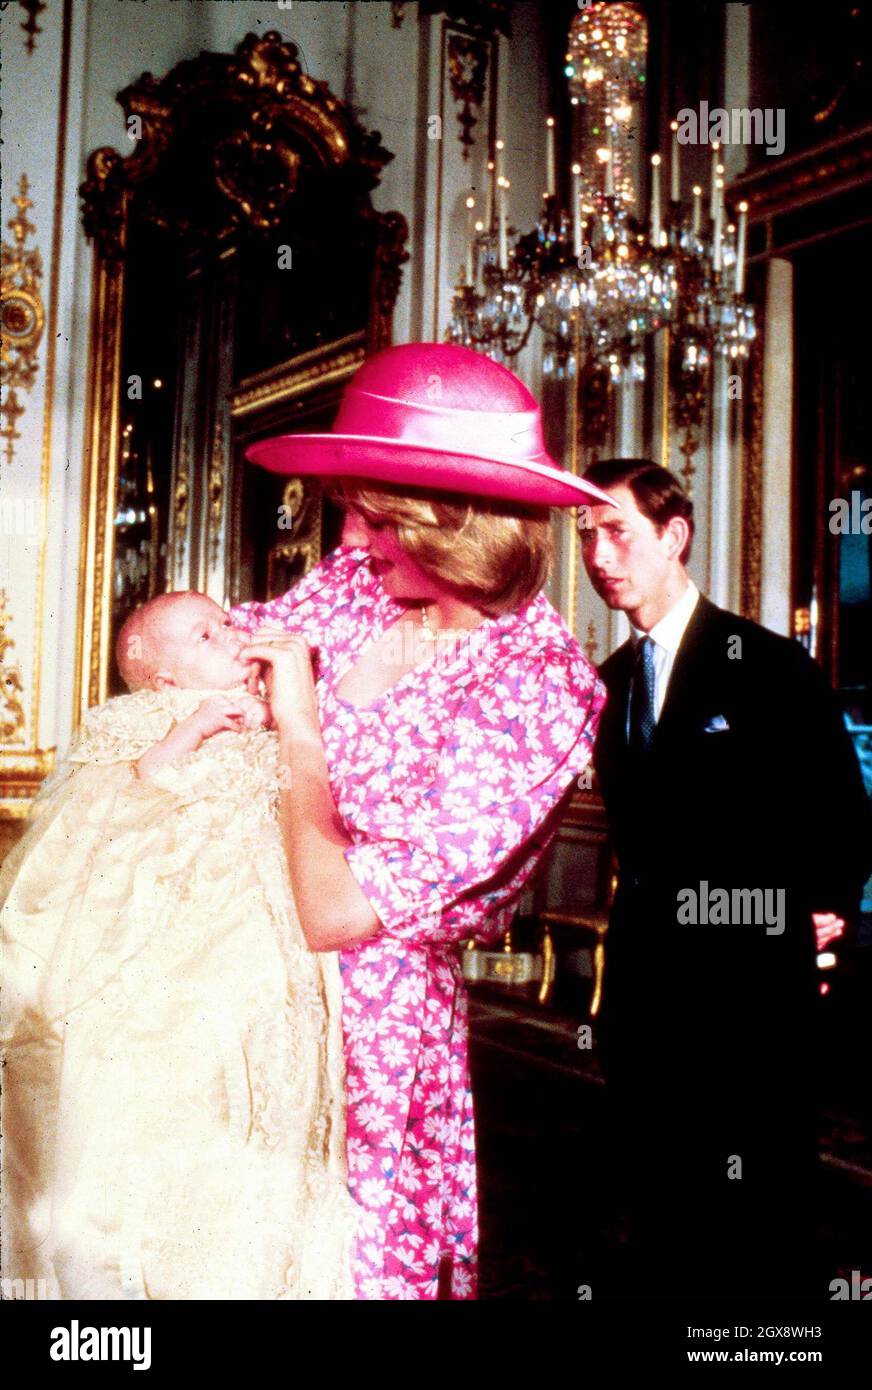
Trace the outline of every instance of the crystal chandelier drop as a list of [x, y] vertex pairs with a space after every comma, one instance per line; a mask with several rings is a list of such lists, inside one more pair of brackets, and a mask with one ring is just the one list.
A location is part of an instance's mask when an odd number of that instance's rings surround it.
[[[543, 334], [543, 370], [555, 379], [576, 379], [604, 400], [609, 386], [645, 379], [645, 342], [662, 327], [671, 329], [669, 363], [670, 391], [689, 483], [715, 357], [744, 359], [755, 336], [754, 311], [744, 298], [747, 206], [740, 202], [735, 223], [727, 218], [718, 144], [712, 144], [711, 183], [704, 209], [702, 186], [694, 184], [690, 198], [682, 197], [678, 121], [672, 121], [668, 199], [661, 185], [662, 155], [652, 154], [648, 219], [639, 220], [633, 172], [635, 135], [640, 125], [636, 104], [644, 94], [647, 30], [644, 14], [632, 3], [593, 3], [573, 18], [565, 67], [572, 104], [584, 108], [583, 129], [571, 175], [569, 212], [557, 203], [553, 117], [546, 125], [546, 174], [541, 216], [532, 231], [520, 233], [508, 225], [508, 192], [503, 141], [496, 143], [484, 219], [476, 220], [474, 198], [467, 198], [468, 240], [465, 270], [454, 296], [447, 340], [481, 350], [501, 362], [518, 355], [536, 326]], [[599, 434], [605, 435], [605, 412], [600, 411]]]

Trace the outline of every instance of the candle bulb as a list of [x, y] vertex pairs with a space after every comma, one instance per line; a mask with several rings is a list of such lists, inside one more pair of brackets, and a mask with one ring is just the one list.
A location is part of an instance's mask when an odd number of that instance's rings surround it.
[[548, 117], [546, 124], [546, 194], [553, 197], [556, 190], [555, 167], [555, 121], [553, 117]]
[[498, 203], [498, 248], [499, 268], [504, 272], [507, 268], [507, 227], [506, 190], [510, 183], [504, 178], [500, 178], [497, 191]]
[[660, 209], [660, 171], [661, 157], [658, 153], [651, 157], [652, 170], [650, 212], [650, 230], [652, 243], [657, 248], [660, 244], [661, 216]]
[[744, 293], [745, 277], [746, 238], [747, 230], [747, 214], [748, 206], [747, 202], [740, 202], [739, 207], [735, 277], [735, 294], [740, 295]]
[[467, 218], [467, 248], [466, 271], [467, 284], [472, 287], [475, 282], [474, 247], [474, 214], [475, 200], [472, 195], [466, 198]]
[[678, 128], [678, 122], [673, 120], [670, 127], [673, 133], [672, 140], [670, 173], [671, 181], [670, 196], [673, 203], [680, 201], [680, 162], [678, 138], [677, 134]]
[[582, 252], [582, 240], [580, 206], [580, 195], [581, 187], [580, 183], [581, 167], [578, 163], [572, 165], [572, 202], [574, 257], [578, 260]]
[[723, 186], [723, 180], [717, 178], [715, 188], [713, 249], [713, 269], [716, 273], [722, 270], [722, 252]]
[[715, 141], [712, 144], [711, 185], [710, 190], [710, 200], [709, 215], [713, 220], [715, 213], [716, 187], [718, 175], [718, 153], [720, 146], [719, 142]]
[[693, 186], [692, 233], [695, 237], [699, 234], [701, 218], [701, 205], [702, 187], [698, 184]]
[[498, 139], [495, 144], [495, 182], [497, 187], [499, 187], [500, 182], [504, 175], [503, 162], [504, 141]]

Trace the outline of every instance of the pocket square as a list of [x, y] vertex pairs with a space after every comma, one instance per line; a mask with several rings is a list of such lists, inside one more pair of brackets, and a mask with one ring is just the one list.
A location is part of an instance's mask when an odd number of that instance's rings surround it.
[[729, 731], [730, 727], [728, 720], [722, 715], [718, 714], [709, 718], [704, 727], [703, 732], [708, 733], [713, 733]]

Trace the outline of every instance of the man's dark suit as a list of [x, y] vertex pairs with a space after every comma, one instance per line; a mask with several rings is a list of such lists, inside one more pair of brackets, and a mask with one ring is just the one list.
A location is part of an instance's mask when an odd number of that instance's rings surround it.
[[[851, 744], [824, 675], [799, 645], [699, 598], [676, 655], [662, 711], [648, 750], [630, 753], [625, 726], [636, 650], [628, 641], [600, 669], [609, 692], [594, 757], [619, 862], [619, 885], [609, 927], [600, 1050], [619, 1118], [634, 1222], [634, 1274], [637, 1296], [766, 1295], [818, 1291], [810, 1269], [811, 1184], [815, 1165], [815, 1060], [816, 974], [812, 911], [856, 912], [860, 890], [872, 864], [872, 818]], [[716, 888], [785, 890], [785, 929], [777, 935], [762, 925], [679, 925], [678, 893]]]

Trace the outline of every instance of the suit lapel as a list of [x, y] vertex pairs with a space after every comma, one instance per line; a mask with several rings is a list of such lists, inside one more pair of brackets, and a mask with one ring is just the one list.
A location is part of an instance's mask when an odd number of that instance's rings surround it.
[[669, 741], [673, 734], [682, 727], [689, 712], [705, 695], [705, 682], [703, 678], [708, 666], [709, 657], [708, 648], [718, 610], [708, 599], [700, 595], [676, 653], [664, 702], [652, 741], [652, 746]]

